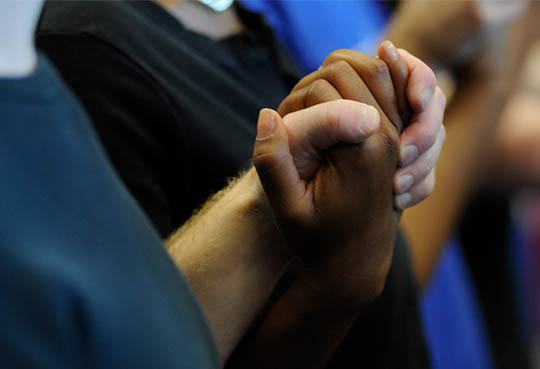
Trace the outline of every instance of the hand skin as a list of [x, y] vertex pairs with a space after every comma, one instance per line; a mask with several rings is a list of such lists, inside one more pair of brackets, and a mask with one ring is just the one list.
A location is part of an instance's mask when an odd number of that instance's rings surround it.
[[[319, 368], [325, 365], [363, 308], [379, 296], [382, 291], [391, 260], [394, 242], [401, 212], [393, 206], [393, 175], [398, 162], [399, 138], [397, 128], [386, 119], [382, 119], [380, 129], [363, 143], [355, 145], [338, 145], [326, 150], [323, 162], [309, 180], [302, 179], [295, 165], [288, 143], [288, 129], [277, 113], [273, 112], [259, 119], [259, 130], [266, 132], [258, 136], [254, 151], [254, 161], [274, 216], [293, 253], [303, 261], [300, 276], [272, 308], [256, 331], [250, 334], [228, 364], [227, 368]], [[341, 116], [349, 114], [357, 102], [342, 100], [321, 104], [290, 114], [286, 118], [301, 113], [323, 109], [329, 104], [342, 103]], [[274, 127], [272, 134], [268, 128], [262, 128], [265, 124]]]
[[[288, 261], [282, 246], [284, 242], [275, 228], [269, 227], [261, 197], [262, 191], [252, 190], [260, 186], [250, 171], [234, 185], [220, 195], [202, 210], [201, 214], [186, 224], [168, 243], [171, 253], [192, 284], [211, 325], [223, 359], [227, 358], [253, 320], [267, 298], [284, 265]], [[358, 143], [373, 133], [367, 125], [359, 130], [358, 120], [344, 125], [340, 123], [342, 116], [330, 109], [323, 116], [323, 120], [315, 121], [311, 118], [302, 120], [302, 113], [284, 117], [289, 133], [297, 131], [288, 138], [293, 157], [307, 161], [308, 168], [310, 157], [317, 163], [324, 150], [340, 141]], [[265, 346], [239, 348], [245, 360], [236, 361], [231, 367], [237, 365], [251, 367], [252, 359], [257, 359], [252, 354]], [[430, 82], [424, 83], [422, 68], [412, 69], [411, 81], [416, 79], [416, 91], [425, 91]], [[332, 326], [320, 327], [321, 336], [336, 341], [340, 338], [324, 334], [326, 330], [332, 331]], [[412, 97], [413, 105], [423, 106], [421, 97], [418, 93]], [[294, 295], [285, 306], [296, 308]], [[321, 142], [320, 137], [329, 137], [331, 141]], [[303, 352], [298, 352], [300, 358], [310, 356]], [[218, 257], [212, 256], [219, 247]], [[327, 360], [323, 354], [319, 361]], [[324, 346], [332, 349], [333, 345], [329, 344]], [[238, 273], [229, 272], [234, 268]], [[427, 122], [428, 128], [433, 122]], [[300, 310], [306, 306], [297, 306]], [[276, 348], [271, 346], [268, 352]], [[339, 287], [344, 284], [335, 284]]]
[[[363, 308], [381, 293], [387, 275], [400, 213], [392, 204], [393, 174], [398, 166], [398, 135], [401, 128], [400, 113], [394, 91], [402, 91], [402, 100], [408, 85], [408, 71], [399, 59], [391, 61], [386, 69], [380, 66], [380, 60], [358, 53], [341, 50], [332, 54], [320, 70], [304, 78], [280, 106], [280, 111], [285, 112], [312, 106], [298, 112], [323, 107], [325, 99], [333, 101], [342, 97], [375, 103], [381, 115], [381, 130], [358, 146], [340, 145], [326, 151], [326, 157], [308, 156], [312, 166], [304, 164], [304, 156], [295, 154], [295, 148], [290, 148], [286, 140], [303, 131], [303, 127], [290, 124], [286, 120], [299, 112], [288, 113], [281, 122], [278, 115], [261, 117], [258, 129], [266, 131], [257, 140], [254, 152], [254, 162], [276, 220], [291, 249], [303, 262], [300, 276], [264, 317], [262, 324], [252, 331], [227, 364], [227, 368], [319, 368], [325, 365]], [[378, 101], [398, 123], [394, 124], [383, 113]], [[275, 129], [271, 135], [268, 128], [262, 128], [266, 122]], [[290, 203], [300, 204], [291, 209]], [[372, 98], [370, 91], [378, 95]]]
[[[398, 51], [390, 42], [384, 41], [379, 50], [380, 59], [375, 59], [359, 52], [347, 50], [338, 50], [330, 55], [324, 64], [324, 68], [307, 76], [299, 82], [290, 95], [280, 106], [278, 112], [283, 116], [290, 112], [322, 102], [343, 98], [362, 101], [357, 92], [367, 85], [372, 92], [377, 103], [372, 100], [367, 102], [373, 104], [399, 126], [403, 120], [409, 120], [409, 124], [404, 130], [400, 139], [400, 170], [396, 173], [394, 184], [396, 206], [402, 209], [412, 206], [423, 200], [432, 192], [435, 181], [435, 166], [445, 138], [445, 130], [442, 124], [442, 119], [446, 102], [441, 90], [437, 87], [435, 77], [431, 69], [417, 58], [402, 50]], [[395, 94], [390, 87], [392, 79], [399, 79], [407, 69], [410, 74], [410, 79], [407, 84], [396, 84]], [[381, 85], [388, 88], [382, 88], [372, 85], [377, 78], [382, 79]], [[292, 152], [295, 159], [301, 157]], [[298, 166], [302, 167], [302, 163], [296, 162]], [[396, 108], [400, 113], [392, 112]], [[408, 107], [412, 108], [412, 116]]]
[[0, 2], [0, 78], [21, 78], [29, 75], [35, 70], [37, 63], [37, 54], [34, 43], [34, 33], [43, 4], [43, 0], [4, 0]]
[[[212, 197], [199, 212], [195, 215], [167, 241], [169, 252], [188, 279], [203, 308], [210, 325], [223, 361], [227, 359], [268, 298], [283, 269], [290, 260], [291, 254], [275, 224], [267, 204], [265, 196], [256, 173], [252, 168], [228, 187]], [[292, 148], [301, 145], [305, 150], [318, 153], [340, 142], [359, 143], [378, 129], [378, 123], [362, 111], [367, 109], [376, 114], [374, 109], [355, 102], [355, 114], [342, 114], [343, 107], [339, 101], [328, 106], [324, 107], [324, 115], [320, 110], [300, 112], [286, 119], [291, 125], [306, 128], [302, 133], [290, 142]], [[322, 143], [317, 137], [330, 137]]]

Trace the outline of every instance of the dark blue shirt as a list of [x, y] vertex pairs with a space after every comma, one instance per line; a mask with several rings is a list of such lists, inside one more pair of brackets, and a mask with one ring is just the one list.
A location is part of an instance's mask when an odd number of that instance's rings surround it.
[[162, 244], [159, 237], [113, 172], [84, 113], [44, 58], [40, 58], [38, 70], [29, 78], [0, 80], [0, 368], [217, 368], [219, 364], [215, 345], [194, 295]]

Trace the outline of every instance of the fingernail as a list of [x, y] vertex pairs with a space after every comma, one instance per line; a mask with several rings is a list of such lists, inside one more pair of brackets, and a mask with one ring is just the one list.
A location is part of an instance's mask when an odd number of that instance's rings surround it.
[[379, 114], [378, 110], [374, 107], [370, 105], [368, 105], [366, 109], [362, 110], [364, 111], [364, 115], [363, 120], [365, 121], [360, 121], [359, 123], [359, 127], [362, 132], [366, 131], [365, 130], [365, 127], [368, 126], [372, 129], [379, 123]]
[[401, 166], [404, 167], [415, 161], [419, 154], [418, 148], [414, 145], [409, 145], [404, 147], [400, 150], [400, 158]]
[[412, 175], [408, 174], [404, 175], [402, 175], [397, 178], [396, 183], [397, 187], [397, 191], [400, 195], [404, 193], [410, 189], [414, 183], [414, 179]]
[[421, 94], [421, 99], [423, 110], [424, 111], [427, 109], [432, 95], [433, 93], [431, 89], [429, 88], [427, 88], [423, 90]]
[[395, 199], [395, 206], [400, 209], [406, 209], [410, 204], [412, 200], [412, 196], [410, 193], [407, 193], [403, 194], [395, 196], [394, 201]]
[[392, 42], [391, 41], [387, 41], [388, 48], [387, 49], [389, 53], [389, 55], [392, 61], [397, 61], [398, 59], [398, 52], [396, 48]]
[[259, 116], [259, 120], [257, 132], [257, 140], [263, 140], [271, 137], [275, 129], [275, 117], [274, 112], [270, 109], [265, 109], [260, 110]]

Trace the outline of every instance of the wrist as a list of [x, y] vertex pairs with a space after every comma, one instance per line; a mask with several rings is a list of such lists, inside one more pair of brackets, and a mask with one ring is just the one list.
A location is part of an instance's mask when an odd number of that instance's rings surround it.
[[340, 306], [344, 309], [358, 310], [363, 308], [371, 303], [382, 293], [385, 283], [391, 261], [391, 255], [381, 266], [374, 262], [367, 266], [361, 261], [355, 262], [352, 257], [345, 261], [341, 260], [330, 260], [315, 264], [304, 264], [301, 273], [301, 278], [304, 284], [309, 287], [313, 294], [317, 294], [320, 298]]
[[264, 191], [255, 169], [252, 166], [240, 179], [235, 189], [241, 196], [242, 201], [245, 214], [254, 215], [263, 223], [270, 222], [274, 225], [275, 223], [266, 199]]
[[337, 278], [335, 271], [323, 268], [315, 268], [312, 266], [302, 265], [300, 273], [296, 283], [304, 289], [306, 294], [322, 308], [329, 311], [340, 311], [343, 313], [351, 313], [360, 311], [370, 304], [374, 300], [363, 295], [362, 288], [358, 288], [358, 283], [355, 287], [347, 278]]
[[246, 219], [253, 223], [253, 229], [256, 229], [261, 239], [261, 243], [268, 245], [273, 254], [272, 257], [279, 259], [285, 264], [291, 260], [292, 256], [284, 238], [276, 224], [275, 220], [272, 214], [263, 189], [255, 169], [252, 167], [241, 177], [231, 193], [232, 196], [239, 201], [238, 205], [240, 209], [240, 216]]

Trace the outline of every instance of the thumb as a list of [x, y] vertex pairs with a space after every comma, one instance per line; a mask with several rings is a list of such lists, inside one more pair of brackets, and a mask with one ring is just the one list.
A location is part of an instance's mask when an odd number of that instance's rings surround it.
[[323, 103], [286, 115], [284, 120], [289, 136], [291, 150], [294, 156], [304, 156], [309, 153], [319, 153], [338, 143], [348, 143], [353, 144], [362, 142], [378, 130], [380, 121], [379, 113], [374, 107], [360, 102], [349, 100], [336, 100]]
[[270, 109], [264, 109], [260, 111], [258, 123], [258, 131], [253, 154], [253, 161], [259, 178], [270, 206], [277, 218], [289, 218], [293, 216], [292, 211], [298, 210], [306, 190], [306, 184], [300, 178], [292, 157], [289, 146], [289, 142], [286, 129], [281, 118], [278, 113]]

